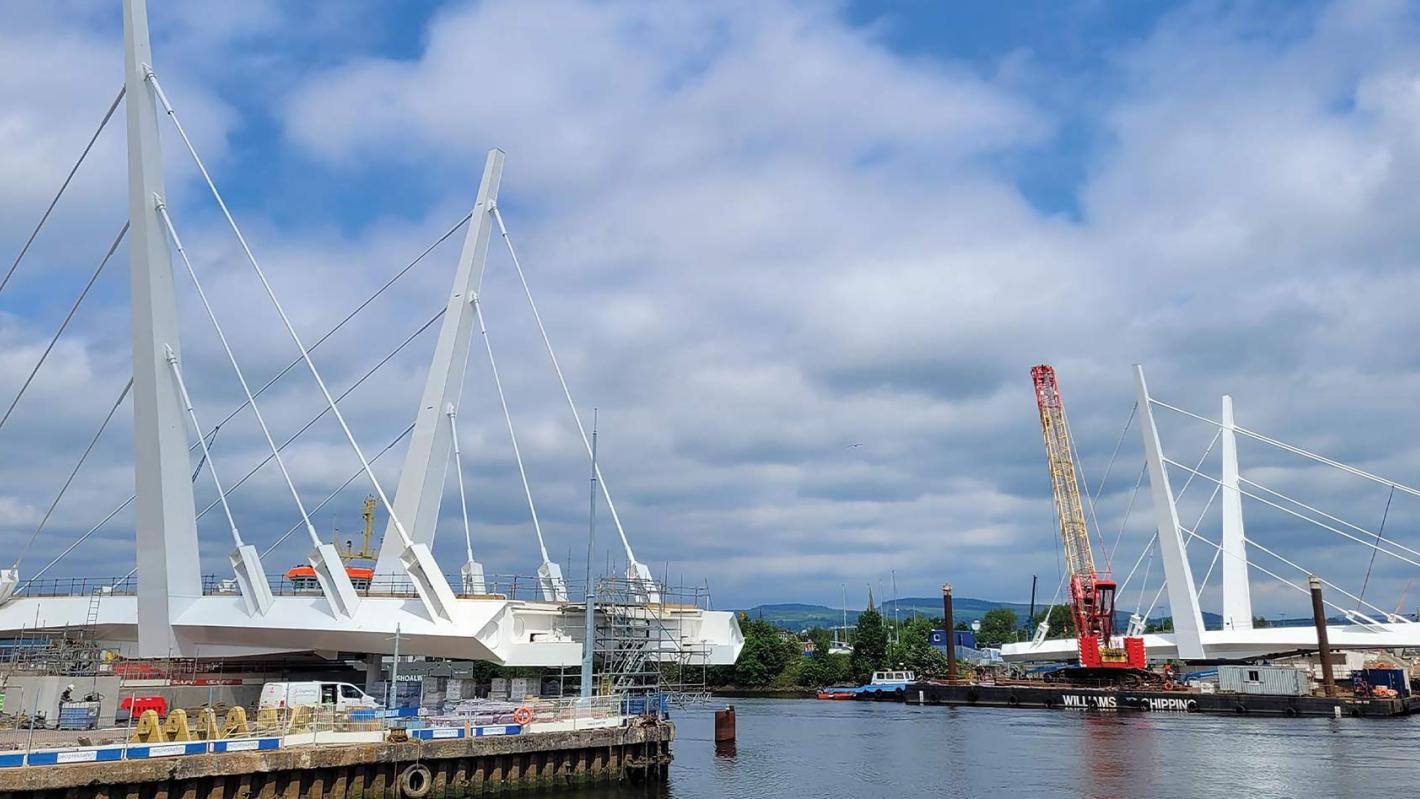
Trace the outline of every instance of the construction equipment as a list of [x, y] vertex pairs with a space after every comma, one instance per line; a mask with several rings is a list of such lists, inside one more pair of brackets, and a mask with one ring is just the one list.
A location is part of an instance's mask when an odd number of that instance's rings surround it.
[[1037, 399], [1055, 506], [1069, 577], [1072, 616], [1077, 634], [1079, 666], [1065, 670], [1061, 677], [1073, 679], [1094, 679], [1127, 684], [1139, 684], [1152, 676], [1146, 669], [1143, 638], [1136, 637], [1116, 638], [1114, 628], [1115, 584], [1108, 570], [1101, 571], [1096, 568], [1076, 474], [1076, 469], [1065, 412], [1054, 369], [1048, 365], [1036, 365], [1031, 370]]
[[355, 550], [352, 541], [346, 541], [343, 548], [338, 539], [334, 541], [342, 561], [363, 560], [374, 561], [378, 555], [378, 551], [371, 548], [377, 503], [376, 496], [367, 496], [364, 501], [361, 515], [363, 522], [363, 537], [362, 546], [359, 550]]

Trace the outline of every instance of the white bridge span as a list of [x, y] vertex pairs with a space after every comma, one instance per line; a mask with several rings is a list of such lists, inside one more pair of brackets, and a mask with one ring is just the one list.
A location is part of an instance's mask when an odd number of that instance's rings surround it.
[[[1151, 398], [1142, 367], [1135, 366], [1136, 413], [1144, 446], [1145, 466], [1152, 499], [1155, 533], [1118, 589], [1122, 598], [1146, 556], [1160, 558], [1164, 581], [1145, 610], [1147, 571], [1138, 588], [1140, 605], [1131, 618], [1128, 635], [1143, 636], [1147, 656], [1195, 661], [1246, 659], [1319, 649], [1316, 626], [1255, 626], [1250, 586], [1255, 572], [1305, 595], [1310, 577], [1320, 573], [1249, 537], [1245, 530], [1242, 499], [1246, 498], [1305, 524], [1368, 548], [1373, 566], [1377, 555], [1420, 568], [1420, 552], [1385, 534], [1385, 521], [1390, 512], [1390, 499], [1377, 529], [1356, 525], [1241, 475], [1236, 440], [1241, 436], [1357, 478], [1389, 488], [1391, 500], [1399, 493], [1420, 497], [1419, 490], [1236, 425], [1231, 397], [1223, 396], [1220, 419], [1216, 421]], [[1420, 648], [1420, 624], [1396, 607], [1390, 611], [1365, 598], [1365, 582], [1356, 593], [1321, 576], [1328, 619], [1344, 618], [1347, 623], [1327, 625], [1328, 644], [1334, 649]], [[1193, 466], [1167, 458], [1155, 422], [1156, 407], [1217, 428], [1203, 456]], [[1075, 638], [1049, 639], [1043, 626], [1032, 641], [1002, 645], [1002, 657], [1009, 661], [1070, 661], [1078, 656]], [[1169, 467], [1187, 475], [1181, 494], [1196, 479], [1211, 495], [1191, 527], [1181, 523]], [[1221, 569], [1222, 629], [1205, 629], [1199, 597], [1216, 567]], [[1144, 633], [1144, 624], [1165, 592], [1173, 630], [1165, 633]], [[1203, 520], [1216, 499], [1221, 502], [1221, 540], [1216, 543], [1198, 533]], [[1195, 579], [1188, 548], [1193, 541], [1202, 541], [1211, 560], [1201, 586]], [[1201, 471], [1210, 452], [1221, 443], [1221, 468], [1217, 477]]]
[[[20, 572], [28, 543], [9, 569], [0, 570], [0, 636], [91, 627], [100, 642], [130, 657], [227, 657], [288, 652], [401, 653], [483, 660], [515, 666], [572, 666], [582, 662], [586, 604], [572, 601], [559, 564], [549, 558], [479, 306], [485, 260], [495, 227], [507, 246], [589, 456], [598, 489], [624, 549], [627, 567], [617, 608], [639, 621], [640, 638], [653, 659], [691, 665], [733, 663], [744, 641], [733, 613], [710, 610], [708, 602], [678, 603], [636, 558], [611, 497], [497, 206], [504, 154], [490, 150], [473, 210], [461, 223], [468, 227], [446, 307], [364, 376], [366, 377], [437, 320], [441, 324], [414, 425], [372, 459], [361, 449], [311, 354], [325, 337], [308, 347], [295, 328], [192, 143], [153, 68], [144, 0], [124, 0], [125, 83], [94, 139], [123, 102], [128, 144], [128, 222], [113, 245], [129, 240], [132, 308], [133, 379], [113, 407], [131, 394], [135, 424], [135, 495], [33, 576]], [[226, 418], [250, 408], [267, 443], [301, 520], [286, 535], [304, 531], [310, 540], [309, 568], [315, 583], [299, 593], [274, 590], [255, 546], [243, 537], [227, 496], [249, 478], [223, 484], [212, 449], [217, 425], [204, 430], [184, 379], [174, 282], [190, 279], [244, 393], [245, 403]], [[310, 516], [327, 502], [309, 508], [284, 460], [279, 446], [261, 414], [256, 397], [293, 367], [307, 372], [325, 401], [325, 410], [340, 428], [362, 467], [350, 480], [364, 477], [389, 518], [370, 587], [355, 586], [336, 547], [318, 537]], [[300, 356], [272, 381], [253, 391], [185, 248], [166, 203], [158, 128], [165, 116], [187, 150]], [[532, 600], [490, 591], [468, 519], [456, 424], [470, 346], [476, 333], [484, 341], [518, 463], [541, 559]], [[36, 579], [131, 502], [135, 511], [136, 581], [124, 579], [49, 591]], [[453, 581], [446, 577], [431, 553], [451, 457], [457, 472], [466, 558]], [[231, 534], [230, 575], [209, 584], [200, 574], [196, 519], [219, 504]], [[370, 464], [407, 434], [411, 438], [395, 494], [387, 495]], [[193, 499], [193, 457], [216, 485], [219, 501], [198, 514]]]

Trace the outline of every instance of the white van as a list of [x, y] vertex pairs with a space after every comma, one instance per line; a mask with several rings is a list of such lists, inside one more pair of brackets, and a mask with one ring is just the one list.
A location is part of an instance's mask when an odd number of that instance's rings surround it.
[[376, 708], [382, 705], [359, 688], [349, 683], [308, 681], [304, 682], [268, 682], [263, 687], [258, 708], [265, 709], [270, 708], [281, 709], [305, 706], [329, 706], [341, 711], [362, 708]]

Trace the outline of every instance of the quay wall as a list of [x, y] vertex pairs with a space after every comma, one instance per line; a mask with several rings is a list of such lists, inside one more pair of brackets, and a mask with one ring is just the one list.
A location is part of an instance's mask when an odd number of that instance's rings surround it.
[[491, 737], [313, 746], [156, 759], [19, 768], [0, 772], [0, 799], [281, 799], [307, 797], [330, 799], [394, 799], [401, 796], [401, 775], [418, 765], [428, 769], [430, 798], [443, 799], [522, 789], [542, 789], [596, 782], [665, 780], [671, 759], [670, 746], [676, 731], [671, 722], [639, 719], [623, 727]]

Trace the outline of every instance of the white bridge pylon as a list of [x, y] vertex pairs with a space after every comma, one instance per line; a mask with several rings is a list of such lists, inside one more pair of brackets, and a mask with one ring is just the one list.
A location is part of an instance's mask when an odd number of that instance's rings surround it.
[[[294, 651], [389, 653], [398, 628], [403, 653], [485, 660], [509, 665], [572, 666], [582, 661], [583, 605], [570, 602], [559, 568], [549, 560], [540, 536], [542, 600], [526, 601], [485, 593], [482, 565], [474, 560], [465, 504], [466, 561], [460, 593], [455, 592], [431, 552], [449, 458], [461, 463], [455, 422], [475, 319], [486, 338], [476, 301], [493, 224], [504, 153], [490, 151], [444, 319], [398, 492], [390, 501], [312, 359], [167, 98], [152, 65], [144, 0], [123, 0], [128, 153], [135, 446], [137, 590], [119, 585], [87, 587], [81, 595], [45, 596], [23, 582], [18, 566], [0, 571], [0, 635], [92, 626], [99, 640], [130, 657], [226, 657]], [[356, 589], [336, 547], [317, 536], [305, 503], [260, 410], [247, 381], [166, 208], [159, 140], [160, 110], [169, 117], [299, 353], [390, 519], [378, 562], [379, 577], [408, 587]], [[208, 440], [184, 381], [174, 278], [174, 248], [195, 287], [295, 503], [312, 544], [309, 561], [321, 589], [319, 594], [273, 595], [257, 549], [243, 538], [226, 497], [237, 485], [223, 486]], [[733, 614], [695, 606], [658, 603], [659, 592], [625, 544], [632, 569], [648, 581], [634, 591], [658, 619], [666, 644], [687, 653], [686, 664], [733, 664], [743, 640]], [[213, 481], [232, 537], [233, 586], [204, 590], [200, 567], [190, 451], [197, 447]]]
[[[1236, 425], [1232, 397], [1223, 396], [1219, 421], [1167, 404], [1150, 395], [1142, 366], [1134, 366], [1138, 416], [1153, 507], [1155, 533], [1118, 591], [1121, 598], [1145, 557], [1159, 556], [1165, 577], [1154, 602], [1167, 590], [1172, 632], [1142, 635], [1148, 656], [1196, 661], [1243, 659], [1318, 649], [1315, 626], [1253, 627], [1251, 573], [1258, 572], [1306, 595], [1307, 576], [1316, 572], [1247, 536], [1242, 505], [1243, 496], [1419, 569], [1420, 551], [1383, 536], [1383, 530], [1368, 530], [1245, 478], [1239, 471], [1237, 436], [1242, 436], [1419, 498], [1420, 491]], [[1362, 649], [1420, 647], [1420, 623], [1387, 610], [1340, 585], [1324, 580], [1328, 616], [1345, 618], [1349, 624], [1328, 625], [1328, 642], [1333, 649]], [[1153, 416], [1158, 407], [1213, 426], [1217, 432], [1203, 457], [1193, 466], [1170, 459], [1164, 451]], [[1204, 589], [1196, 582], [1188, 557], [1188, 545], [1197, 539], [1214, 551], [1203, 585], [1221, 559], [1221, 629], [1205, 630], [1200, 599]], [[1010, 661], [1068, 661], [1078, 655], [1074, 638], [1041, 639], [1002, 646], [1003, 657]], [[1191, 529], [1180, 522], [1169, 467], [1186, 473], [1185, 491], [1195, 478], [1212, 486], [1212, 494]], [[1218, 544], [1199, 534], [1198, 528], [1213, 501], [1221, 497], [1222, 532]], [[1203, 462], [1217, 443], [1221, 443], [1221, 474], [1217, 477], [1202, 472]], [[1138, 634], [1155, 605], [1143, 609], [1144, 590], [1139, 586], [1140, 606], [1131, 625], [1131, 634]], [[1283, 565], [1276, 571], [1257, 562], [1262, 555]]]

